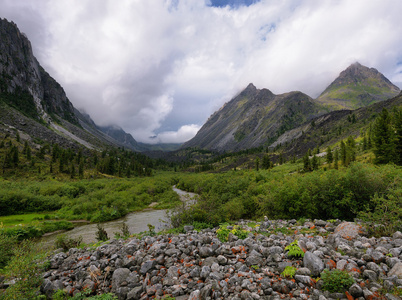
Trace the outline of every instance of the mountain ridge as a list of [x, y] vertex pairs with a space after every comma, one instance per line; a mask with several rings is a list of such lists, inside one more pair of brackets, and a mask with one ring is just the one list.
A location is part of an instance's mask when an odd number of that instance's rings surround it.
[[[192, 147], [222, 152], [229, 151], [235, 151], [262, 146], [271, 146], [282, 134], [332, 110], [355, 109], [373, 104], [395, 96], [400, 92], [399, 88], [391, 83], [386, 77], [375, 69], [366, 67], [356, 62], [343, 71], [321, 94], [318, 98], [314, 99], [299, 91], [295, 91], [276, 95], [266, 88], [258, 89], [251, 83], [237, 95], [215, 112], [211, 116], [198, 132], [194, 138], [184, 144], [181, 148]], [[335, 94], [338, 98], [331, 98]]]
[[[19, 130], [29, 132], [32, 137], [40, 136], [44, 141], [62, 143], [71, 147], [72, 143], [78, 143], [82, 146], [92, 149], [111, 147], [125, 147], [135, 151], [143, 150], [131, 135], [125, 132], [121, 128], [113, 130], [107, 127], [98, 127], [89, 115], [80, 113], [69, 100], [62, 86], [46, 72], [34, 56], [31, 44], [26, 35], [20, 32], [16, 24], [0, 17], [0, 101], [15, 109], [7, 109], [8, 114], [13, 114], [14, 118], [6, 118], [8, 125]], [[29, 130], [14, 120], [20, 120], [22, 124], [30, 123], [33, 130]], [[26, 117], [34, 119], [38, 124], [31, 124]], [[61, 137], [56, 139], [55, 134]], [[50, 134], [49, 129], [54, 133]]]
[[357, 62], [356, 62], [340, 73], [338, 77], [326, 88], [316, 100], [320, 103], [333, 109], [355, 109], [372, 104], [372, 103], [385, 100], [394, 97], [399, 93], [400, 89], [390, 81], [381, 73], [377, 69], [364, 66]]

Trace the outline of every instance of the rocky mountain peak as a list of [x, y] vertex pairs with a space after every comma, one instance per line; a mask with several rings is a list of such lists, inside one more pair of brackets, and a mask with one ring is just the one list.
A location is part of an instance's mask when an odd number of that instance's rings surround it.
[[332, 110], [343, 109], [356, 109], [360, 107], [364, 107], [376, 102], [388, 99], [396, 95], [400, 92], [399, 88], [391, 83], [384, 75], [374, 68], [369, 68], [360, 64], [359, 62], [355, 62], [339, 74], [339, 75], [324, 91], [319, 97], [317, 101], [327, 106]]

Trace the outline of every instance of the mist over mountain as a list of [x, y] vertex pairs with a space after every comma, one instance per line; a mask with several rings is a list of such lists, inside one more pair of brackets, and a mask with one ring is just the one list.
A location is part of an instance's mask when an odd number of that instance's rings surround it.
[[[217, 151], [236, 151], [263, 146], [276, 145], [282, 141], [288, 141], [290, 136], [295, 138], [300, 136], [300, 131], [295, 135], [293, 129], [305, 126], [315, 119], [335, 110], [365, 107], [392, 97], [401, 91], [376, 69], [365, 67], [358, 63], [354, 63], [341, 73], [321, 94], [316, 100], [299, 91], [294, 91], [277, 95], [265, 88], [259, 90], [251, 83], [241, 92], [212, 115], [202, 127], [194, 138], [185, 143], [181, 148], [194, 147]], [[18, 29], [16, 24], [0, 18], [0, 97], [3, 108], [1, 120], [4, 126], [3, 130], [15, 128], [31, 136], [52, 143], [59, 143], [69, 147], [85, 147], [91, 149], [99, 149], [105, 147], [120, 147], [138, 151], [172, 151], [178, 148], [180, 144], [150, 145], [139, 143], [121, 127], [113, 125], [107, 126], [98, 126], [89, 115], [76, 109], [69, 100], [62, 86], [51, 77], [40, 65], [33, 54], [30, 42]]]
[[100, 127], [95, 124], [89, 115], [77, 111], [69, 100], [62, 86], [49, 75], [41, 66], [33, 54], [31, 44], [25, 35], [19, 31], [17, 25], [4, 19], [0, 19], [0, 101], [2, 105], [4, 116], [0, 119], [7, 128], [15, 128], [28, 134], [31, 138], [35, 138], [52, 143], [58, 143], [67, 147], [74, 147], [83, 146], [91, 149], [95, 149], [113, 146], [120, 147], [125, 147], [132, 150], [145, 150], [146, 148], [139, 146], [133, 137], [117, 126]]

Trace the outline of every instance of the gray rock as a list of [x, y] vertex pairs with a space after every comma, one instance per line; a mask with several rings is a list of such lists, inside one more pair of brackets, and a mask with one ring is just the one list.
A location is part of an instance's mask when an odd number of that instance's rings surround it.
[[200, 247], [199, 251], [199, 255], [204, 258], [211, 256], [213, 256], [213, 250], [209, 247]]
[[300, 282], [304, 284], [305, 285], [309, 286], [313, 286], [314, 284], [314, 282], [313, 282], [311, 277], [309, 276], [299, 275], [295, 275], [295, 280], [298, 282]]
[[220, 254], [217, 258], [219, 264], [222, 265], [226, 265], [228, 260], [227, 259], [225, 256], [221, 255]]
[[311, 252], [307, 251], [304, 256], [303, 259], [303, 263], [304, 267], [307, 267], [311, 272], [313, 276], [319, 276], [320, 274], [324, 269], [324, 264], [322, 260]]
[[393, 239], [402, 239], [402, 233], [400, 231], [396, 231], [393, 235]]
[[216, 257], [210, 256], [211, 257], [207, 257], [202, 263], [202, 266], [209, 266], [209, 267], [213, 265], [214, 263], [218, 263], [218, 259]]
[[401, 300], [401, 297], [387, 293], [385, 296], [386, 299], [389, 300]]
[[156, 261], [154, 260], [149, 260], [145, 262], [141, 265], [140, 273], [144, 275], [145, 274], [151, 270], [152, 270], [152, 268], [156, 265]]
[[112, 291], [116, 291], [126, 279], [129, 275], [130, 274], [130, 270], [126, 268], [119, 268], [114, 271], [112, 277]]
[[371, 270], [367, 270], [367, 269], [363, 271], [363, 277], [372, 281], [376, 281], [377, 280], [377, 276], [376, 272], [375, 272]]
[[200, 290], [195, 290], [192, 292], [191, 293], [189, 297], [188, 300], [201, 300], [201, 294]]
[[127, 296], [127, 300], [133, 300], [140, 299], [141, 295], [142, 294], [143, 290], [142, 286], [139, 286], [134, 288], [129, 292], [128, 292]]
[[385, 255], [382, 253], [378, 251], [373, 251], [371, 255], [374, 262], [377, 263], [377, 264], [385, 261]]
[[342, 222], [342, 223], [338, 225], [335, 229], [335, 235], [341, 236], [341, 237], [345, 239], [350, 240], [356, 239], [359, 235], [365, 234], [365, 230], [361, 225], [350, 222]]
[[301, 268], [300, 268], [296, 270], [296, 274], [299, 275], [311, 276], [311, 272], [310, 269], [303, 267]]
[[388, 276], [397, 276], [397, 277], [402, 279], [402, 262], [399, 262], [395, 264], [392, 269], [388, 272]]
[[259, 256], [249, 256], [248, 258], [247, 256], [246, 262], [245, 260], [247, 266], [249, 267], [254, 265], [255, 266], [261, 267], [263, 264], [263, 258]]
[[209, 266], [203, 266], [200, 273], [200, 277], [203, 279], [209, 278], [208, 277], [211, 271]]
[[363, 289], [356, 283], [354, 283], [349, 289], [349, 293], [355, 298], [357, 298], [363, 296]]

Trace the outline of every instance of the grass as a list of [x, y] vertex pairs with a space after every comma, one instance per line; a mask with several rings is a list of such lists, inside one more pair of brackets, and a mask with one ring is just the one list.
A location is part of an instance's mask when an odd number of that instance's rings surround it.
[[15, 215], [4, 216], [0, 216], [0, 227], [10, 227], [21, 224], [25, 225], [29, 225], [33, 223], [33, 222], [37, 223], [39, 221], [44, 220], [55, 219], [53, 214], [55, 212], [45, 212], [41, 213], [31, 213]]

